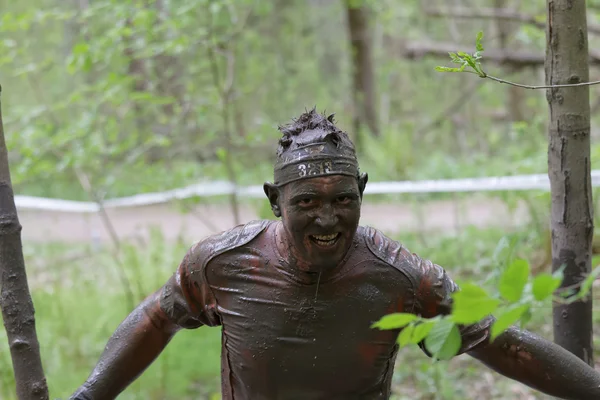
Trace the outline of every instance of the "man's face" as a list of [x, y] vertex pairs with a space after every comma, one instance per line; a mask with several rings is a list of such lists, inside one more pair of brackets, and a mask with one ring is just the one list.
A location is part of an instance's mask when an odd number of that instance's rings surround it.
[[[352, 243], [353, 238], [359, 224], [362, 193], [366, 179], [366, 174], [357, 179], [349, 176], [337, 175], [299, 180], [288, 184], [278, 190], [277, 205], [288, 240], [293, 247], [293, 255], [297, 258], [299, 268], [313, 271], [334, 267], [342, 260]], [[273, 204], [273, 196], [268, 196]]]

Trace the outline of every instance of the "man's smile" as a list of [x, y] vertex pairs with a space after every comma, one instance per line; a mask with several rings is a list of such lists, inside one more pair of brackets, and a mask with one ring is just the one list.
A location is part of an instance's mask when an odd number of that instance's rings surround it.
[[325, 235], [309, 235], [309, 237], [313, 243], [317, 244], [320, 247], [329, 248], [333, 247], [341, 236], [341, 235], [340, 231], [336, 233]]

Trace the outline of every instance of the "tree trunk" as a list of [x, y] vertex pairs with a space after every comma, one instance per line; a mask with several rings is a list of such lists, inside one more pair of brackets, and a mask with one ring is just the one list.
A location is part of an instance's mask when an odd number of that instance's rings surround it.
[[371, 50], [372, 34], [370, 26], [370, 13], [368, 7], [359, 1], [353, 0], [345, 0], [347, 13], [348, 25], [352, 57], [353, 81], [354, 123], [355, 134], [357, 135], [364, 124], [367, 126], [372, 134], [379, 136], [379, 127], [377, 113], [375, 89], [374, 66], [372, 54]]
[[[552, 247], [552, 266], [554, 272], [565, 264], [563, 287], [571, 287], [581, 282], [591, 270], [591, 251], [593, 232], [593, 217], [590, 169], [590, 119], [589, 86], [549, 89], [547, 93], [550, 114], [548, 164], [552, 198], [551, 215]], [[569, 84], [588, 81], [588, 48], [585, 1], [559, 0], [547, 0], [548, 14], [546, 37], [547, 41], [545, 71], [547, 85]], [[554, 331], [555, 342], [573, 353], [589, 364], [593, 366], [592, 337], [592, 304], [590, 295], [587, 299], [567, 305], [554, 304], [553, 309]]]
[[10, 175], [7, 150], [4, 135], [0, 101], [0, 304], [13, 364], [17, 397], [21, 400], [49, 400], [49, 395], [40, 355], [39, 344], [36, 333], [33, 302], [30, 295], [22, 251], [21, 232], [22, 228], [18, 219]]

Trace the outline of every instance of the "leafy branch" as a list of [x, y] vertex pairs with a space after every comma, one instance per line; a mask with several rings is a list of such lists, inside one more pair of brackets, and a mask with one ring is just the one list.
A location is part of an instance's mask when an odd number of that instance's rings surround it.
[[600, 84], [600, 80], [596, 81], [576, 83], [572, 84], [546, 85], [528, 85], [520, 84], [508, 81], [488, 74], [484, 71], [480, 61], [483, 57], [482, 54], [484, 50], [483, 46], [481, 42], [483, 38], [483, 32], [479, 31], [476, 37], [476, 52], [472, 54], [460, 51], [456, 52], [449, 52], [449, 55], [452, 62], [461, 66], [459, 67], [454, 67], [438, 66], [434, 69], [439, 72], [465, 72], [475, 74], [482, 78], [487, 78], [497, 82], [528, 89], [548, 89], [566, 87], [588, 86], [593, 85]]
[[[475, 324], [493, 314], [495, 318], [490, 331], [490, 341], [494, 340], [507, 329], [519, 321], [522, 329], [532, 316], [532, 309], [549, 300], [562, 303], [570, 303], [587, 298], [594, 282], [600, 275], [600, 266], [596, 267], [584, 280], [573, 286], [560, 288], [564, 278], [563, 272], [564, 266], [552, 274], [544, 273], [532, 276], [529, 263], [522, 259], [516, 259], [509, 263], [507, 261], [511, 256], [511, 249], [504, 262], [498, 263], [505, 266], [499, 275], [496, 293], [491, 293], [475, 283], [467, 282], [461, 286], [460, 290], [452, 294], [453, 303], [451, 313], [447, 315], [440, 315], [433, 318], [425, 318], [409, 313], [392, 313], [384, 316], [371, 326], [383, 330], [401, 329], [396, 342], [402, 347], [412, 344], [423, 345], [434, 359], [447, 360], [458, 354], [462, 343], [459, 326]], [[504, 238], [498, 245], [494, 254], [494, 259], [512, 245]]]

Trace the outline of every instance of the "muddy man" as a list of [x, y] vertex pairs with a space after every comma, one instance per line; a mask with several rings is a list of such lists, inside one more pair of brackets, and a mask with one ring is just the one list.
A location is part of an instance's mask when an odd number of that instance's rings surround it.
[[[359, 226], [362, 197], [368, 178], [360, 172], [352, 141], [334, 124], [334, 119], [310, 110], [282, 127], [274, 173], [274, 183], [264, 183], [264, 189], [277, 220], [261, 220], [248, 223], [202, 240], [191, 247], [174, 273], [165, 285], [145, 299], [118, 327], [89, 377], [71, 398], [79, 400], [113, 400], [153, 362], [177, 332], [183, 329], [220, 326], [222, 330], [222, 398], [226, 400], [286, 400], [389, 399], [399, 331], [372, 329], [371, 325], [385, 315], [394, 312], [412, 313], [426, 317], [450, 313], [452, 293], [459, 288], [441, 267], [420, 257], [374, 228]], [[492, 316], [479, 323], [461, 328], [462, 344], [460, 354], [468, 354], [502, 375], [558, 398], [584, 400], [600, 399], [600, 374], [563, 348], [534, 334], [512, 327], [490, 344]]]

